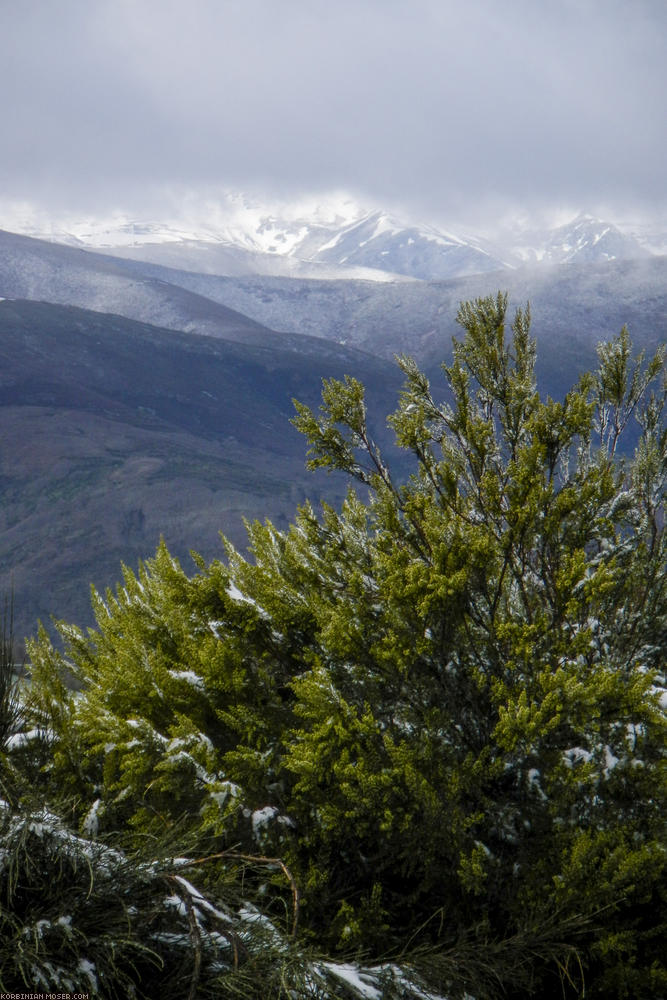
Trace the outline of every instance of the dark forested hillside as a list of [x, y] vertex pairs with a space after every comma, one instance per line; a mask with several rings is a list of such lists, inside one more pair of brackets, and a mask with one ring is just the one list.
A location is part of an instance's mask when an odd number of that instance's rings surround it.
[[87, 620], [87, 586], [92, 580], [102, 587], [116, 578], [121, 560], [132, 563], [152, 552], [162, 534], [182, 558], [193, 548], [212, 556], [219, 548], [220, 529], [241, 540], [243, 517], [274, 518], [283, 525], [307, 491], [338, 497], [343, 485], [323, 476], [316, 484], [305, 470], [302, 438], [290, 424], [293, 396], [316, 402], [323, 378], [361, 369], [367, 378], [380, 413], [400, 381], [394, 365], [314, 338], [297, 337], [301, 351], [282, 346], [279, 335], [265, 346], [249, 346], [217, 339], [180, 334], [113, 316], [41, 302], [0, 301], [1, 438], [0, 563], [3, 587], [15, 589], [18, 634], [33, 630], [37, 617], [66, 615]]

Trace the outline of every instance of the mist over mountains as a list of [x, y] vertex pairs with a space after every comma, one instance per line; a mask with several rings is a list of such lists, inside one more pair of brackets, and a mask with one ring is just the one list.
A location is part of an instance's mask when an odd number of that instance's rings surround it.
[[542, 390], [558, 398], [595, 359], [595, 345], [627, 324], [636, 347], [651, 350], [664, 341], [667, 328], [667, 258], [654, 255], [619, 228], [585, 217], [508, 248], [418, 227], [403, 227], [382, 212], [350, 217], [254, 221], [254, 227], [210, 234], [123, 222], [114, 229], [89, 226], [67, 234], [50, 231], [46, 240], [0, 231], [1, 470], [0, 565], [4, 590], [15, 587], [18, 634], [33, 632], [37, 617], [60, 616], [88, 623], [88, 583], [104, 588], [120, 578], [120, 561], [130, 564], [153, 553], [161, 534], [179, 559], [195, 548], [207, 558], [220, 554], [219, 530], [244, 545], [243, 517], [271, 518], [284, 527], [305, 496], [339, 502], [346, 488], [343, 480], [305, 472], [306, 443], [289, 423], [293, 397], [317, 407], [323, 377], [355, 376], [366, 384], [373, 431], [391, 454], [391, 438], [383, 418], [394, 408], [402, 377], [393, 362], [394, 353], [412, 353], [431, 376], [437, 397], [440, 362], [449, 359], [459, 301], [508, 289], [513, 307], [531, 303]]
[[352, 278], [384, 281], [400, 277], [421, 280], [442, 280], [539, 263], [591, 262], [649, 257], [648, 242], [610, 222], [582, 213], [557, 227], [513, 226], [490, 237], [402, 219], [395, 213], [377, 209], [368, 210], [348, 200], [331, 198], [307, 206], [259, 204], [243, 195], [229, 195], [210, 209], [210, 217], [203, 221], [197, 216], [167, 223], [121, 216], [110, 219], [68, 220], [56, 225], [35, 219], [25, 221], [21, 230], [24, 234], [125, 257], [190, 270], [234, 276], [254, 274], [297, 277]]

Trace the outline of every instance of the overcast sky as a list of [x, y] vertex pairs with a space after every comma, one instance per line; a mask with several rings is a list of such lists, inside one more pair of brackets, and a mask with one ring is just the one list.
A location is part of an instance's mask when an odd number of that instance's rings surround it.
[[0, 0], [0, 77], [4, 106], [0, 123], [0, 199], [30, 202], [56, 212], [104, 213], [117, 209], [159, 216], [188, 192], [207, 196], [222, 188], [279, 196], [344, 189], [363, 201], [404, 208], [424, 219], [481, 222], [485, 215], [573, 208], [623, 215], [666, 211], [667, 1], [659, 0], [349, 0]]

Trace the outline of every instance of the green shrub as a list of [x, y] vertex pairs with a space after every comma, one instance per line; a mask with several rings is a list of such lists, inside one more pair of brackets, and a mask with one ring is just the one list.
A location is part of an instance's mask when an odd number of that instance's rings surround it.
[[[538, 396], [528, 310], [518, 312], [508, 336], [505, 296], [463, 304], [458, 319], [465, 332], [444, 372], [446, 399], [440, 402], [412, 360], [400, 358], [406, 385], [390, 424], [415, 463], [410, 480], [396, 483], [369, 434], [362, 386], [354, 379], [325, 382], [319, 414], [297, 404], [296, 424], [310, 440], [310, 465], [341, 469], [360, 485], [339, 511], [303, 506], [286, 533], [268, 523], [248, 525], [252, 560], [226, 545], [227, 555], [188, 577], [163, 546], [113, 593], [93, 595], [98, 627], [87, 634], [62, 623], [63, 653], [42, 633], [31, 645], [33, 713], [54, 736], [42, 779], [45, 796], [63, 788], [77, 799], [76, 821], [84, 828], [94, 801], [100, 830], [119, 833], [128, 849], [170, 830], [208, 839], [222, 855], [217, 873], [238, 874], [239, 855], [281, 859], [300, 891], [298, 941], [337, 956], [363, 956], [371, 964], [396, 959], [427, 988], [460, 996], [576, 996], [627, 997], [667, 991], [661, 948], [665, 933], [665, 575], [664, 488], [667, 436], [660, 422], [664, 397], [650, 391], [663, 359], [633, 361], [627, 331], [599, 349], [600, 364], [558, 402]], [[294, 887], [278, 865], [246, 881], [247, 899], [289, 936]], [[633, 458], [619, 458], [622, 434], [634, 416], [641, 426]], [[68, 672], [81, 684], [76, 696], [63, 683]]]

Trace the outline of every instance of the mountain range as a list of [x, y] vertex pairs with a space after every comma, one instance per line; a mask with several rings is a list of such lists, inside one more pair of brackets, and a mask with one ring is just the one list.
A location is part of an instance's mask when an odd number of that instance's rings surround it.
[[55, 226], [33, 221], [23, 233], [121, 257], [201, 272], [235, 276], [261, 275], [312, 278], [346, 278], [384, 281], [405, 278], [432, 281], [516, 268], [524, 265], [635, 259], [650, 255], [650, 251], [633, 235], [608, 222], [583, 213], [555, 228], [517, 227], [495, 238], [459, 233], [430, 224], [411, 223], [383, 210], [366, 210], [347, 201], [303, 208], [257, 205], [239, 196], [227, 200], [206, 222], [164, 223], [126, 218], [73, 221]]
[[[283, 527], [305, 496], [339, 503], [347, 484], [340, 478], [305, 472], [305, 444], [289, 422], [294, 397], [317, 407], [323, 378], [353, 374], [367, 385], [371, 424], [386, 453], [397, 462], [383, 417], [394, 408], [401, 380], [392, 355], [411, 352], [428, 372], [438, 395], [439, 365], [450, 357], [458, 302], [506, 288], [514, 306], [531, 302], [542, 389], [557, 398], [576, 380], [577, 373], [595, 363], [595, 345], [627, 324], [636, 347], [651, 350], [667, 338], [667, 257], [655, 256], [617, 228], [585, 218], [498, 255], [485, 244], [424, 229], [401, 229], [380, 215], [359, 217], [315, 218], [311, 226], [260, 221], [241, 239], [239, 226], [216, 241], [166, 226], [99, 228], [92, 226], [45, 240], [0, 231], [0, 402], [4, 432], [0, 437], [0, 590], [14, 588], [18, 634], [28, 634], [51, 614], [89, 624], [88, 584], [111, 585], [120, 577], [120, 565], [152, 554], [162, 534], [176, 556], [188, 562], [191, 548], [210, 558], [221, 553], [219, 530], [244, 546], [243, 517], [269, 517]], [[282, 273], [269, 272], [269, 261], [294, 264]], [[439, 266], [450, 275], [437, 281], [426, 277]], [[159, 262], [164, 250], [179, 267]]]

